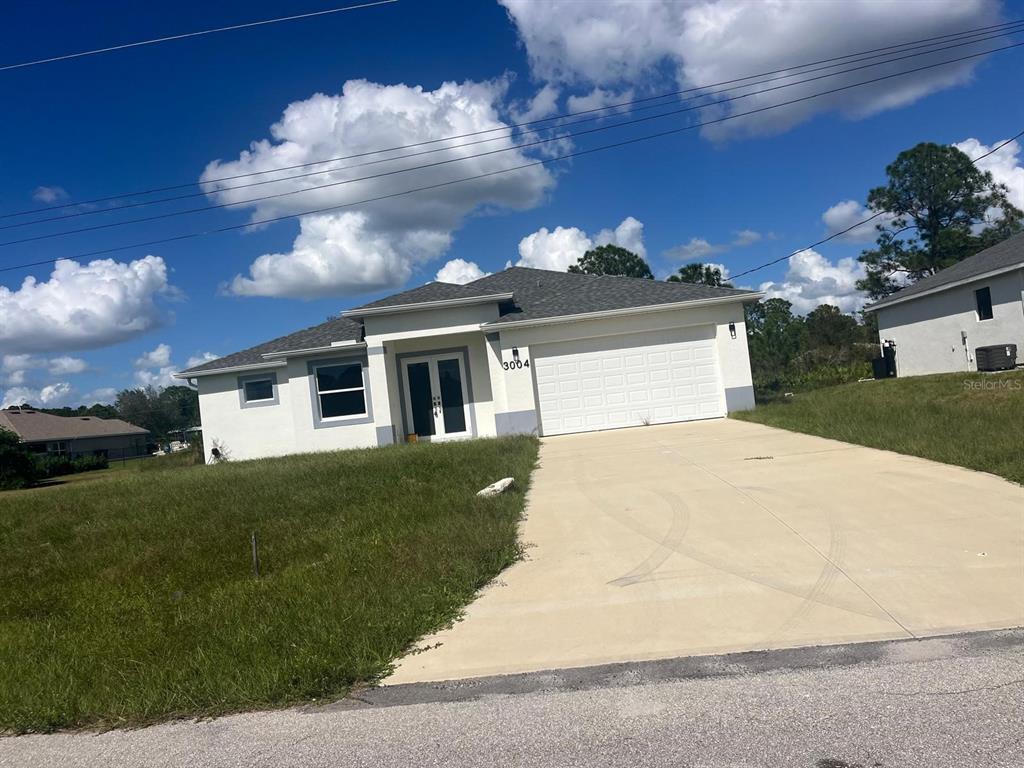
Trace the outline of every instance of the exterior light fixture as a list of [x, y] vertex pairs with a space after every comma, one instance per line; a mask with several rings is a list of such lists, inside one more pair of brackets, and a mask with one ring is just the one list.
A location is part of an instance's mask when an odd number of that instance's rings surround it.
[[737, 338], [736, 326], [734, 322], [729, 322], [729, 329], [730, 335], [733, 340]]
[[512, 356], [514, 360], [518, 361], [520, 357], [519, 355], [519, 351], [517, 347], [513, 347], [512, 350]]

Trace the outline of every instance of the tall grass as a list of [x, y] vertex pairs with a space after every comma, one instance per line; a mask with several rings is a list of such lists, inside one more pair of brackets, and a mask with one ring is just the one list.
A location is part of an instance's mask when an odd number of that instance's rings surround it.
[[881, 380], [850, 384], [798, 394], [789, 399], [732, 415], [736, 418], [921, 457], [993, 473], [1018, 483], [1024, 483], [1024, 455], [1020, 446], [1024, 432], [1024, 370], [999, 374], [950, 374]]
[[[415, 445], [143, 472], [116, 472], [101, 481], [0, 495], [0, 728], [20, 732], [79, 725], [108, 726], [179, 716], [205, 715], [342, 695], [351, 685], [378, 677], [414, 640], [454, 619], [478, 589], [518, 556], [516, 529], [538, 442], [524, 437], [435, 445]], [[491, 500], [476, 498], [475, 491], [506, 475], [516, 478], [515, 489]], [[251, 532], [259, 534], [261, 577], [252, 576]]]

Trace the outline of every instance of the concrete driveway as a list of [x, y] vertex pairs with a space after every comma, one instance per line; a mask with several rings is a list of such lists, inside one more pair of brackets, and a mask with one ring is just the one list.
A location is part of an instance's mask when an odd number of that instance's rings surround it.
[[1024, 489], [994, 476], [896, 454], [737, 421], [715, 420], [544, 439], [522, 530], [527, 558], [506, 571], [468, 608], [464, 620], [422, 642], [423, 651], [404, 658], [387, 684], [420, 682], [699, 654], [913, 637], [1024, 625]]

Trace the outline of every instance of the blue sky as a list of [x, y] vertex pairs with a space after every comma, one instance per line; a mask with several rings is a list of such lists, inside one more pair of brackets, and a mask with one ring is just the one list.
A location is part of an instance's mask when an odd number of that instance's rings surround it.
[[[151, 381], [159, 384], [195, 356], [225, 354], [315, 323], [347, 307], [430, 280], [451, 260], [471, 262], [485, 273], [515, 262], [561, 267], [572, 249], [608, 239], [642, 249], [659, 278], [691, 259], [719, 263], [734, 274], [802, 247], [827, 234], [826, 211], [844, 201], [862, 201], [898, 152], [921, 141], [994, 145], [1024, 128], [1024, 103], [1011, 97], [1023, 54], [1020, 49], [829, 98], [814, 106], [725, 123], [718, 131], [693, 131], [501, 177], [501, 181], [386, 201], [313, 221], [285, 221], [265, 227], [121, 251], [91, 270], [82, 258], [55, 277], [53, 265], [0, 274], [0, 399], [69, 404], [108, 398], [110, 391]], [[492, 2], [431, 3], [403, 0], [396, 4], [2, 72], [7, 118], [0, 122], [0, 213], [66, 203], [168, 184], [195, 182], [212, 160], [226, 163], [210, 177], [273, 167], [285, 158], [322, 159], [387, 144], [516, 121], [539, 93], [535, 114], [569, 111], [575, 105], [628, 99], [1024, 16], [1021, 6], [983, 0], [915, 3], [910, 14], [878, 3], [788, 4], [772, 19], [759, 18], [760, 7], [721, 0], [687, 4]], [[1, 64], [332, 6], [332, 2], [265, 2], [176, 3], [20, 4], [9, 9], [0, 37]], [[512, 148], [508, 153], [444, 169], [292, 196], [286, 204], [220, 210], [0, 248], [0, 265], [61, 258], [350, 200], [538, 157], [538, 150]], [[823, 299], [854, 310], [864, 301], [852, 288], [863, 239], [832, 242], [794, 264], [785, 262], [739, 281], [789, 298], [804, 311]], [[273, 185], [149, 208], [0, 231], [1, 241], [288, 189]], [[698, 118], [693, 113], [575, 140], [576, 149], [683, 125]], [[992, 171], [1024, 197], [1024, 171], [1016, 144], [993, 160]], [[277, 253], [262, 277], [250, 272], [255, 259]], [[851, 221], [857, 207], [847, 202], [828, 222]], [[270, 129], [291, 104], [289, 123], [275, 138]], [[238, 154], [260, 139], [270, 142], [241, 163]], [[407, 127], [392, 116], [408, 107], [418, 115]], [[784, 91], [749, 106], [793, 97]]]

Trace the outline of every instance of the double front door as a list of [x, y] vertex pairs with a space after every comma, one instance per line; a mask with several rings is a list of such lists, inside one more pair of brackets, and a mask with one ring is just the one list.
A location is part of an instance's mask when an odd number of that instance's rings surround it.
[[402, 375], [404, 379], [406, 430], [414, 432], [419, 439], [437, 441], [471, 436], [469, 412], [469, 399], [462, 353], [441, 353], [402, 359]]

